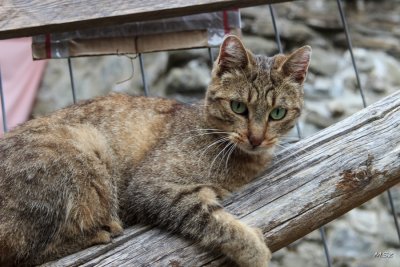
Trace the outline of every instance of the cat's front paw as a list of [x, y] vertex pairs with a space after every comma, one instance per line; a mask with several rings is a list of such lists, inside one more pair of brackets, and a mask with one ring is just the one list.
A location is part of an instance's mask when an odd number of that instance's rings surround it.
[[263, 245], [263, 246], [258, 249], [258, 253], [257, 254], [254, 258], [254, 261], [251, 261], [249, 265], [246, 266], [263, 267], [268, 267], [272, 256], [271, 252], [268, 247], [264, 244]]
[[259, 243], [254, 247], [255, 249], [255, 255], [253, 259], [251, 259], [249, 265], [246, 265], [246, 267], [254, 266], [255, 267], [268, 267], [272, 256], [270, 249], [266, 246], [264, 241], [263, 241]]
[[263, 241], [261, 242], [265, 243], [265, 238], [263, 233], [261, 229], [256, 227], [252, 228], [255, 234], [259, 237], [260, 241]]
[[251, 233], [249, 233], [249, 246], [244, 250], [242, 252], [238, 260], [239, 266], [242, 267], [268, 267], [272, 256], [271, 252], [265, 243], [263, 234], [260, 228], [250, 228]]

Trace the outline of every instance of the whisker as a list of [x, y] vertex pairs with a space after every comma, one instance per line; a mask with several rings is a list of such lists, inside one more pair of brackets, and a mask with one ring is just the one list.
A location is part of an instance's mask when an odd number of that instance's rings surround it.
[[228, 169], [228, 165], [229, 159], [235, 149], [236, 149], [237, 145], [236, 143], [232, 143], [232, 147], [229, 149], [227, 158], [225, 163], [225, 167], [226, 171]]
[[215, 131], [211, 132], [204, 132], [192, 135], [191, 135], [183, 140], [182, 143], [183, 144], [196, 137], [199, 137], [207, 135], [218, 134], [230, 134], [230, 132], [220, 131]]
[[182, 144], [186, 143], [187, 142], [196, 137], [199, 137], [207, 135], [213, 134], [215, 133], [200, 133], [202, 134], [191, 135], [183, 140], [181, 143]]
[[288, 147], [281, 144], [277, 143], [275, 145], [278, 147], [282, 148], [286, 148]]
[[[281, 144], [277, 144], [278, 146], [282, 148], [283, 149], [279, 151], [275, 151], [274, 154], [281, 153], [290, 153], [292, 151], [292, 147], [291, 144], [293, 143], [285, 143], [288, 145], [284, 146]], [[308, 151], [306, 150], [308, 149], [302, 149], [293, 154], [290, 154], [290, 156], [294, 156], [297, 159], [299, 159], [301, 154]]]
[[200, 159], [204, 156], [205, 152], [213, 146], [217, 144], [222, 143], [226, 141], [229, 141], [229, 137], [223, 137], [219, 139], [218, 139], [209, 145], [204, 149], [200, 151], [199, 150], [199, 154], [201, 151], [202, 153], [200, 157]]
[[209, 171], [207, 176], [210, 177], [212, 169], [213, 166], [216, 160], [223, 151], [225, 150], [227, 146], [229, 146], [230, 143], [226, 144], [228, 145], [225, 145], [224, 149], [221, 150], [214, 158], [210, 166]]
[[224, 153], [223, 152], [222, 157], [218, 164], [217, 169], [218, 170], [219, 170], [224, 161], [224, 159], [228, 154], [229, 150], [231, 147], [232, 145], [233, 147], [233, 143], [229, 142], [228, 142], [223, 149]]

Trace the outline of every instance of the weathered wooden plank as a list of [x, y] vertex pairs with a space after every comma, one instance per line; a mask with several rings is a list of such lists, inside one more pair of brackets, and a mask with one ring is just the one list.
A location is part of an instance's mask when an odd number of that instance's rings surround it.
[[79, 29], [98, 27], [111, 25], [115, 25], [128, 22], [158, 19], [215, 11], [233, 8], [238, 8], [293, 0], [193, 0], [172, 0], [168, 1], [152, 0], [132, 0], [128, 1], [122, 0], [94, 0], [86, 1], [64, 0], [2, 0], [0, 3], [0, 39], [28, 36], [54, 32], [71, 31]]
[[[400, 181], [400, 91], [313, 136], [298, 142], [277, 155], [275, 161], [262, 177], [228, 199], [224, 204], [227, 209], [248, 224], [261, 228], [271, 249], [275, 251], [279, 249], [377, 195]], [[137, 233], [137, 227], [128, 230], [128, 235], [117, 239], [116, 244], [94, 247], [45, 266], [124, 266], [234, 266], [226, 263], [220, 255], [204, 251], [191, 242], [155, 228]]]

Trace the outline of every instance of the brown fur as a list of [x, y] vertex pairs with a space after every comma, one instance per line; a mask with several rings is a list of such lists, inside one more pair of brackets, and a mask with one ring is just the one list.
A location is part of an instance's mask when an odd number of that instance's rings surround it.
[[[37, 264], [61, 257], [95, 244], [110, 242], [112, 237], [121, 234], [123, 226], [141, 222], [160, 226], [197, 241], [203, 246], [221, 251], [239, 265], [252, 267], [267, 266], [270, 253], [260, 232], [242, 223], [223, 210], [219, 200], [253, 179], [264, 170], [270, 160], [274, 146], [280, 137], [293, 127], [302, 107], [302, 86], [309, 63], [310, 47], [304, 47], [289, 56], [279, 55], [271, 58], [253, 55], [243, 47], [239, 39], [230, 35], [225, 40], [213, 69], [212, 78], [204, 104], [186, 105], [172, 100], [129, 96], [118, 94], [102, 97], [63, 109], [49, 116], [27, 122], [6, 135], [0, 142], [0, 265], [26, 265]], [[248, 115], [235, 114], [229, 104], [232, 100], [243, 102], [248, 106]], [[277, 106], [286, 107], [287, 115], [277, 122], [269, 119], [270, 111]]]

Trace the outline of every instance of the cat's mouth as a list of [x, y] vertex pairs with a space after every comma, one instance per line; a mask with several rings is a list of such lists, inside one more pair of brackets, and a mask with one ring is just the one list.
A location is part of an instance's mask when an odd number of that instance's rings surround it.
[[234, 133], [229, 136], [230, 141], [235, 144], [235, 146], [245, 153], [254, 155], [261, 154], [266, 154], [264, 153], [272, 154], [276, 146], [278, 139], [279, 138], [271, 138], [263, 140], [263, 141], [256, 145], [252, 144], [248, 138], [238, 133]]
[[273, 153], [276, 143], [274, 139], [273, 141], [265, 142], [264, 142], [258, 146], [254, 146], [247, 142], [240, 142], [238, 143], [238, 147], [244, 152], [248, 154], [254, 154], [252, 155], [261, 154], [269, 153], [269, 154]]

